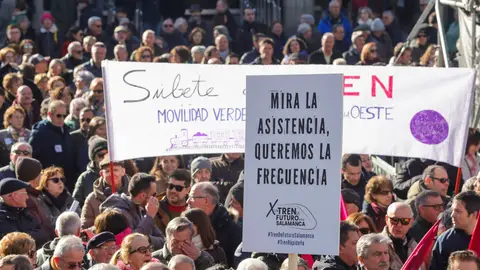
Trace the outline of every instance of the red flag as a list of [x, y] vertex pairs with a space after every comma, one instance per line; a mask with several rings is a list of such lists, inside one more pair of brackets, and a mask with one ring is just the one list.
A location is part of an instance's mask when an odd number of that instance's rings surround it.
[[402, 270], [406, 270], [419, 269], [422, 265], [424, 263], [425, 259], [430, 253], [437, 235], [439, 224], [441, 220], [437, 220], [437, 221], [424, 236], [415, 248], [401, 269]]
[[342, 195], [340, 193], [340, 221], [343, 221], [347, 219], [348, 215], [348, 213], [346, 209]]
[[473, 231], [469, 245], [468, 250], [472, 250], [473, 251], [477, 253], [475, 254], [480, 254], [480, 222], [478, 222], [478, 218], [476, 224], [476, 225]]

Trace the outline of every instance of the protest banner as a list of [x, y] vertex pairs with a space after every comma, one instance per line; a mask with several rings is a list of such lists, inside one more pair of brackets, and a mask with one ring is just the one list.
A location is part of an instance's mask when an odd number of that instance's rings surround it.
[[243, 251], [278, 253], [321, 254], [338, 255], [339, 248], [340, 198], [341, 181], [340, 173], [342, 149], [343, 95], [343, 74], [320, 74], [318, 75], [287, 75], [247, 76], [247, 86], [246, 105], [248, 112], [246, 126], [245, 165], [245, 180], [243, 235]]
[[103, 61], [109, 152], [113, 161], [151, 156], [209, 153], [244, 152], [245, 122], [247, 112], [245, 108], [245, 79], [247, 75], [274, 75], [344, 73], [344, 125], [343, 152], [428, 158], [459, 166], [464, 155], [475, 76], [473, 69], [451, 69], [408, 67], [336, 66], [308, 65], [263, 66], [245, 65], [196, 65]]

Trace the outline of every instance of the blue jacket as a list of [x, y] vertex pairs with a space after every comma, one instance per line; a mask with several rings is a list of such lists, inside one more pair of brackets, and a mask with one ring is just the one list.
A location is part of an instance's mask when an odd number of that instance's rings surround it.
[[74, 161], [72, 149], [73, 149], [72, 141], [70, 133], [70, 130], [67, 125], [63, 125], [63, 133], [61, 128], [54, 125], [47, 120], [42, 120], [34, 125], [32, 131], [29, 142], [33, 149], [33, 157], [39, 160], [44, 168], [52, 166], [57, 166], [63, 168], [66, 180], [66, 185], [71, 192], [75, 184]]
[[[340, 22], [343, 26], [345, 32], [344, 39], [348, 46], [352, 45], [351, 44], [351, 35], [353, 31], [352, 27], [347, 17], [342, 14], [340, 14], [339, 24]], [[319, 31], [322, 35], [328, 32], [332, 32], [332, 28], [333, 26], [331, 18], [329, 14], [328, 16], [326, 16], [321, 20], [320, 21], [318, 25], [318, 29]]]

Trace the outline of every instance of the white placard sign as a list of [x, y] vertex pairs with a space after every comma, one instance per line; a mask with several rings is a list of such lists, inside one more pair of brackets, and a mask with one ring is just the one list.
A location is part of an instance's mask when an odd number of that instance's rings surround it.
[[148, 63], [103, 61], [109, 150], [112, 160], [123, 160], [151, 156], [208, 153], [244, 152], [245, 121], [247, 112], [245, 108], [245, 79], [247, 75], [329, 74], [334, 73], [344, 73], [344, 126], [343, 149], [345, 153], [361, 153], [428, 158], [458, 165], [463, 160], [475, 74], [473, 69], [445, 69], [437, 68], [305, 65], [262, 66], [246, 65], [205, 65]]
[[343, 91], [343, 74], [322, 74], [321, 75], [247, 76], [247, 108], [248, 112], [246, 124], [244, 217], [243, 230], [243, 250], [269, 253], [326, 254], [337, 255], [339, 250], [340, 195], [340, 162], [342, 153]]

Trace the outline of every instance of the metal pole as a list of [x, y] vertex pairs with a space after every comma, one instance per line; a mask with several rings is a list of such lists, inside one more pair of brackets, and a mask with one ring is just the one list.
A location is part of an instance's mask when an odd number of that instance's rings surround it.
[[438, 27], [438, 33], [440, 37], [440, 48], [443, 58], [443, 63], [446, 68], [450, 68], [450, 63], [447, 52], [448, 52], [447, 44], [446, 44], [443, 20], [443, 12], [440, 10], [441, 8], [439, 0], [436, 0], [435, 11], [436, 11]]
[[476, 17], [475, 2], [474, 0], [470, 0], [470, 13], [472, 21], [472, 38], [471, 42], [472, 52], [471, 67], [473, 68], [475, 67], [476, 49]]

